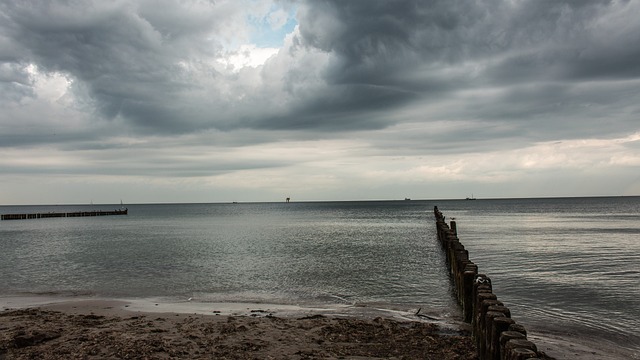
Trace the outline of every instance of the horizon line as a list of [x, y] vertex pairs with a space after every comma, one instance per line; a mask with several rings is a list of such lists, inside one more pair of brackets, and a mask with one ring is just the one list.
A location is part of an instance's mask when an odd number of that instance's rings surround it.
[[[202, 202], [159, 202], [107, 203], [62, 203], [36, 204], [32, 203], [26, 204], [0, 204], [0, 206], [83, 206], [130, 205], [175, 205], [198, 204], [266, 204], [286, 203], [286, 200], [278, 201], [252, 201], [224, 201]], [[421, 198], [415, 199], [411, 198], [397, 199], [361, 199], [339, 200], [311, 200], [307, 199], [301, 200], [290, 200], [290, 203], [320, 203], [343, 202], [390, 202], [429, 201], [467, 201], [468, 198]], [[576, 196], [568, 196], [561, 195], [557, 196], [544, 196], [522, 197], [474, 197], [474, 200], [511, 200], [534, 199], [564, 199], [587, 198], [610, 198], [633, 197], [640, 197], [640, 195], [598, 195]]]

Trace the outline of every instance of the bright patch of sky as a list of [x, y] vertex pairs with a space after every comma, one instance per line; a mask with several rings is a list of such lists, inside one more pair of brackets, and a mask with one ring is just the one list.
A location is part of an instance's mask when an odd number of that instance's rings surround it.
[[218, 59], [219, 62], [234, 71], [237, 71], [245, 67], [257, 67], [263, 64], [271, 57], [277, 54], [280, 48], [260, 48], [252, 44], [247, 45], [242, 45], [234, 51], [227, 52], [224, 58]]
[[274, 6], [272, 6], [268, 12], [260, 15], [250, 14], [247, 16], [247, 20], [249, 28], [249, 43], [232, 46], [230, 46], [228, 51], [218, 61], [233, 71], [238, 71], [245, 67], [257, 67], [263, 64], [271, 57], [277, 54], [280, 49], [284, 44], [284, 40], [287, 35], [294, 31], [297, 24], [295, 17], [295, 9], [288, 10]]
[[294, 11], [287, 11], [283, 9], [275, 9], [261, 19], [256, 18], [250, 19], [250, 23], [253, 27], [251, 35], [251, 42], [258, 47], [263, 47], [278, 48], [282, 46], [286, 35], [292, 32], [297, 25]]
[[30, 64], [26, 69], [30, 76], [34, 80], [33, 87], [34, 91], [38, 98], [51, 102], [57, 102], [62, 101], [68, 90], [71, 85], [71, 80], [65, 76], [57, 72], [47, 73], [41, 73], [36, 65]]

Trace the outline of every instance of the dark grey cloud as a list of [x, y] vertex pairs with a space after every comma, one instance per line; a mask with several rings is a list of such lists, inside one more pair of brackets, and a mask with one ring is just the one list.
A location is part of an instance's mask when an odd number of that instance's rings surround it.
[[25, 70], [23, 66], [19, 66], [17, 63], [6, 63], [0, 64], [0, 90], [3, 95], [0, 99], [0, 104], [2, 104], [10, 101], [15, 102], [20, 101], [21, 98], [26, 97], [33, 96], [33, 91], [31, 87], [32, 83], [29, 75]]
[[368, 84], [351, 84], [349, 85], [336, 85], [315, 97], [293, 107], [290, 112], [282, 116], [277, 116], [266, 119], [256, 119], [255, 128], [269, 130], [304, 130], [326, 132], [368, 130], [386, 128], [389, 124], [390, 118], [381, 118], [378, 114], [416, 99], [416, 95], [405, 90]]
[[[555, 71], [565, 72], [569, 75], [627, 74], [637, 77], [638, 62], [631, 61], [637, 57], [639, 34], [637, 21], [619, 26], [606, 23], [611, 12], [624, 11], [630, 1], [497, 1], [470, 2], [461, 0], [431, 1], [335, 1], [310, 1], [301, 16], [301, 34], [307, 44], [334, 54], [336, 58], [332, 65], [328, 78], [338, 83], [391, 83], [399, 75], [408, 72], [419, 72], [424, 64], [452, 66], [459, 63], [491, 60], [495, 64], [495, 73], [487, 73], [492, 76], [516, 77], [514, 81], [534, 78]], [[632, 16], [621, 20], [633, 21]]]
[[[167, 0], [116, 3], [83, 1], [25, 2], [3, 1], [0, 5], [1, 22], [0, 82], [5, 100], [33, 96], [25, 66], [32, 63], [45, 71], [62, 73], [74, 81], [73, 89], [77, 103], [95, 112], [88, 116], [94, 122], [121, 120], [122, 131], [140, 134], [184, 134], [211, 129], [230, 131], [240, 129], [315, 131], [319, 133], [379, 129], [407, 120], [396, 115], [405, 108], [425, 108], [418, 121], [426, 123], [445, 120], [502, 121], [517, 125], [516, 132], [535, 134], [536, 139], [570, 134], [569, 128], [581, 128], [574, 135], [598, 133], [597, 118], [580, 119], [584, 105], [601, 103], [602, 110], [629, 105], [607, 95], [610, 86], [597, 90], [600, 81], [633, 80], [640, 76], [640, 22], [629, 14], [640, 8], [637, 1], [497, 0], [470, 2], [465, 0], [303, 1], [298, 3], [299, 32], [281, 53], [259, 69], [244, 69], [234, 74], [222, 73], [211, 63], [221, 54], [242, 5], [179, 2]], [[612, 128], [627, 132], [636, 126], [625, 118]], [[432, 110], [435, 105], [451, 102], [450, 113]], [[573, 89], [584, 82], [593, 82], [592, 92]], [[612, 90], [627, 91], [626, 99], [639, 95], [629, 88]], [[566, 127], [552, 118], [567, 115]], [[475, 89], [479, 94], [473, 98], [462, 93]], [[482, 94], [482, 90], [500, 90], [501, 94]]]
[[[194, 11], [188, 14], [173, 11], [171, 16], [162, 16], [154, 3], [126, 6], [121, 3], [61, 2], [28, 2], [3, 2], [1, 9], [7, 22], [2, 26], [5, 33], [11, 37], [13, 48], [21, 48], [15, 63], [33, 62], [46, 71], [62, 73], [81, 83], [86, 92], [86, 102], [91, 103], [99, 115], [108, 120], [120, 116], [130, 121], [136, 126], [161, 132], [166, 128], [172, 131], [179, 131], [181, 117], [171, 100], [179, 100], [180, 93], [193, 86], [181, 77], [183, 70], [177, 65], [181, 59], [215, 53], [220, 47], [218, 43], [203, 41], [207, 31], [218, 24], [213, 17]], [[184, 131], [190, 131], [190, 125], [186, 122]], [[183, 39], [189, 36], [195, 37], [190, 42]]]
[[[591, 117], [586, 107], [605, 102], [602, 111], [628, 105], [606, 94], [611, 89], [607, 84], [598, 91], [598, 80], [637, 79], [639, 74], [640, 22], [628, 14], [639, 8], [636, 1], [489, 1], [479, 2], [457, 1], [306, 1], [299, 14], [301, 44], [328, 53], [330, 58], [323, 76], [328, 88], [300, 105], [299, 111], [266, 126], [297, 128], [310, 112], [316, 128], [345, 130], [350, 128], [373, 129], [393, 124], [395, 111], [411, 104], [416, 106], [445, 101], [468, 89], [502, 89], [502, 95], [476, 96], [469, 103], [459, 102], [446, 116], [436, 116], [425, 106], [424, 122], [453, 119], [505, 121], [515, 125], [513, 133], [505, 132], [503, 136], [531, 136], [533, 140], [600, 135], [607, 132], [618, 133], [638, 129], [629, 118], [618, 119], [618, 125], [603, 130], [601, 117]], [[367, 122], [376, 111], [388, 115], [386, 122]], [[592, 92], [573, 88], [585, 82], [592, 82]], [[615, 20], [623, 22], [624, 26], [613, 25]], [[640, 95], [637, 91], [623, 99]], [[633, 91], [627, 88], [613, 91]], [[459, 107], [470, 109], [463, 113]]]

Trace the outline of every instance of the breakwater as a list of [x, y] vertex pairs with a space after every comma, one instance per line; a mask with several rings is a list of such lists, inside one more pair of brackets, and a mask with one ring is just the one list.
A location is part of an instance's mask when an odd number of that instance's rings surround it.
[[57, 212], [35, 213], [11, 214], [1, 214], [1, 220], [15, 220], [38, 219], [50, 218], [73, 217], [105, 216], [114, 215], [128, 215], [128, 209], [120, 209], [122, 210], [102, 211], [88, 211], [66, 212]]
[[478, 266], [471, 261], [468, 252], [458, 239], [456, 221], [450, 221], [450, 226], [446, 223], [445, 218], [435, 205], [434, 210], [437, 229], [437, 236], [446, 255], [446, 259], [454, 284], [455, 293], [463, 311], [464, 320], [472, 325], [472, 335], [476, 345], [479, 359], [486, 360], [550, 359], [543, 353], [539, 351], [534, 343], [528, 340], [525, 327], [511, 319], [510, 310], [497, 297], [493, 292], [491, 280], [487, 275], [479, 273]]

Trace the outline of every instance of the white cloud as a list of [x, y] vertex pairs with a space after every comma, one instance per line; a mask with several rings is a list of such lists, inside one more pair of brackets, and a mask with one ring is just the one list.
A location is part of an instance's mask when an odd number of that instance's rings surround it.
[[27, 70], [33, 80], [33, 87], [36, 97], [41, 100], [51, 103], [58, 103], [62, 106], [71, 106], [71, 95], [69, 93], [72, 82], [68, 77], [58, 72], [42, 73], [39, 71], [36, 65], [32, 64], [27, 67]]
[[239, 71], [245, 67], [257, 67], [262, 65], [270, 58], [276, 55], [280, 49], [276, 48], [259, 48], [255, 45], [249, 44], [247, 45], [241, 45], [237, 50], [225, 52], [222, 57], [221, 57], [216, 60], [225, 66], [225, 67], [233, 69], [232, 71]]

